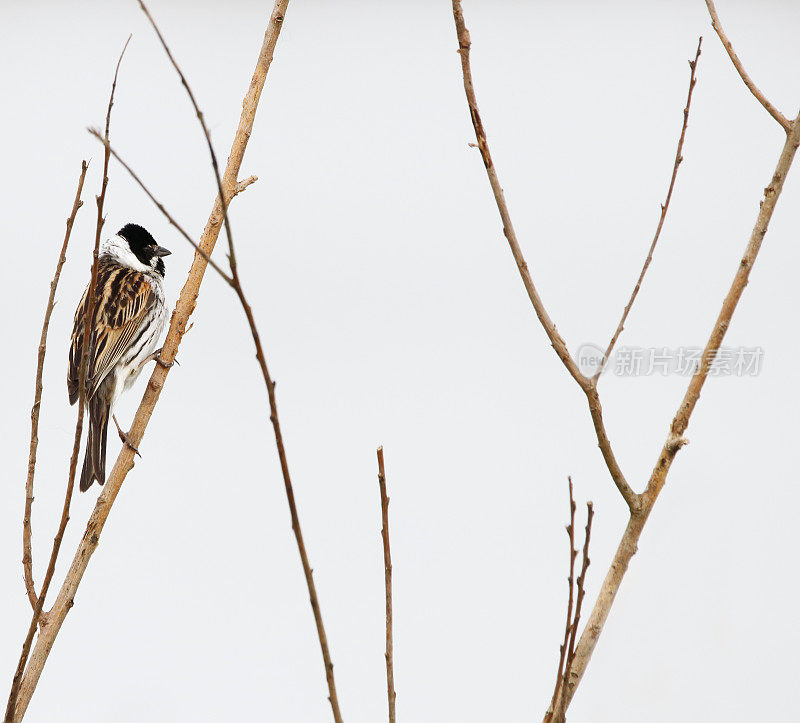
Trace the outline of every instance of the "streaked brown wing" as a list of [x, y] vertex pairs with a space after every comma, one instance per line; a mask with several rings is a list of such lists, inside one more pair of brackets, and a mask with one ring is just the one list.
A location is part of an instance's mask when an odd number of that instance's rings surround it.
[[[87, 287], [77, 308], [75, 313], [69, 356], [67, 382], [70, 405], [74, 405], [78, 399], [79, 393], [79, 366], [83, 347], [84, 325], [85, 309], [88, 296], [88, 287]], [[100, 282], [100, 269], [98, 272], [98, 282]]]
[[[98, 270], [97, 299], [90, 336], [87, 378], [87, 392], [90, 397], [126, 351], [155, 300], [151, 287], [144, 274], [113, 264], [102, 264]], [[69, 357], [68, 388], [71, 405], [78, 399], [78, 373], [82, 348], [87, 290], [76, 312]]]

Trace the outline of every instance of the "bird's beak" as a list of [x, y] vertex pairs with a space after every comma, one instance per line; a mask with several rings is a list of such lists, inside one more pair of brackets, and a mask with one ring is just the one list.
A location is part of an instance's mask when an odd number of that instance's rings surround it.
[[172, 252], [164, 247], [158, 246], [155, 251], [154, 255], [157, 257], [164, 257], [170, 255], [171, 255]]

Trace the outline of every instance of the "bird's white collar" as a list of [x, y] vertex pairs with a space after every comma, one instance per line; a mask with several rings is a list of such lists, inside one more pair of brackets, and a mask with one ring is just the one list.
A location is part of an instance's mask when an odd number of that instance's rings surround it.
[[118, 235], [114, 235], [101, 243], [100, 254], [109, 256], [121, 265], [144, 273], [153, 274], [155, 270], [155, 265], [157, 262], [157, 258], [153, 257], [152, 265], [146, 265], [142, 263], [130, 249], [127, 240]]

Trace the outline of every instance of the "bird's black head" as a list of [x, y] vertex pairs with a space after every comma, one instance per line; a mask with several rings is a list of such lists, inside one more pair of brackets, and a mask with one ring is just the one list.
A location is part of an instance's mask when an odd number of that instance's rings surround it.
[[120, 229], [117, 235], [125, 239], [131, 251], [142, 264], [151, 268], [163, 277], [165, 273], [165, 268], [163, 257], [172, 254], [169, 250], [158, 245], [149, 232], [140, 225], [129, 223]]

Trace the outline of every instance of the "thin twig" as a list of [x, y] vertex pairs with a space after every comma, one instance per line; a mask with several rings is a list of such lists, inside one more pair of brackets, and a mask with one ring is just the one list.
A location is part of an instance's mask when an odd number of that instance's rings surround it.
[[[96, 234], [93, 252], [93, 261], [85, 313], [81, 356], [78, 376], [79, 392], [77, 418], [72, 454], [70, 459], [68, 479], [59, 527], [55, 537], [48, 565], [37, 602], [14, 677], [6, 711], [6, 720], [10, 723], [17, 717], [15, 710], [26, 664], [31, 648], [35, 632], [43, 615], [44, 602], [55, 571], [56, 563], [68, 522], [83, 426], [84, 414], [87, 392], [85, 383], [88, 364], [90, 329], [96, 303], [96, 289], [99, 259], [99, 248], [102, 229], [105, 222], [103, 211], [108, 182], [108, 169], [110, 154], [107, 148], [104, 153], [103, 175], [100, 194], [96, 197], [97, 213]], [[116, 66], [107, 108], [105, 131], [105, 138], [108, 143], [111, 115], [120, 65], [132, 36], [128, 36]]]
[[230, 263], [233, 274], [235, 275], [236, 264], [229, 218], [227, 212], [227, 203], [225, 203], [219, 167], [209, 132], [202, 113], [187, 80], [171, 52], [160, 30], [145, 4], [142, 0], [138, 0], [140, 6], [154, 30], [167, 56], [177, 73], [194, 109], [203, 131], [207, 144], [218, 189], [219, 196], [222, 200], [223, 220], [229, 245]]
[[[575, 603], [575, 614], [571, 620], [567, 618], [567, 628], [563, 646], [567, 651], [564, 671], [554, 693], [550, 705], [544, 718], [544, 723], [564, 723], [567, 718], [566, 698], [558, 695], [568, 684], [572, 670], [572, 665], [575, 660], [575, 642], [581, 617], [581, 609], [586, 592], [586, 572], [589, 568], [589, 543], [592, 533], [592, 520], [594, 516], [594, 507], [591, 502], [586, 502], [586, 526], [584, 531], [583, 548], [581, 555], [581, 569], [576, 586], [578, 591]], [[573, 557], [572, 561], [573, 565], [578, 551], [574, 549], [573, 535], [569, 539]], [[570, 569], [570, 598], [572, 595], [572, 569]], [[574, 526], [575, 514], [575, 506], [573, 502], [572, 509], [572, 518]], [[564, 652], [562, 647], [561, 656], [564, 657]]]
[[469, 33], [465, 24], [460, 0], [452, 0], [452, 4], [458, 39], [465, 90], [478, 146], [503, 224], [503, 229], [532, 305], [556, 353], [573, 378], [583, 387], [589, 381], [580, 371], [568, 350], [566, 343], [558, 332], [554, 323], [547, 312], [535, 286], [517, 238], [495, 167], [493, 163], [485, 132], [478, 109], [476, 96], [472, 79], [469, 56], [471, 44]]
[[[170, 223], [183, 237], [229, 285], [233, 286], [233, 279], [209, 256], [200, 247], [157, 199], [134, 171], [120, 156], [117, 152], [103, 137], [97, 129], [89, 127], [88, 132], [104, 144], [113, 157], [129, 174], [132, 178]], [[237, 194], [257, 179], [253, 175], [248, 183], [241, 182], [241, 189], [237, 184]]]
[[[63, 584], [53, 607], [49, 612], [47, 624], [38, 637], [20, 686], [14, 719], [21, 720], [31, 699], [57, 635], [72, 605], [81, 580], [91, 558], [99, 543], [99, 539], [113, 504], [127, 475], [134, 466], [133, 450], [130, 445], [123, 445], [96, 503]], [[128, 434], [132, 446], [139, 447], [169, 372], [169, 363], [174, 360], [194, 309], [207, 264], [205, 258], [197, 253], [175, 308], [161, 354], [164, 365], [156, 364]], [[237, 177], [252, 129], [258, 103], [273, 56], [289, 0], [276, 0], [262, 44], [253, 77], [244, 100], [239, 124], [234, 139], [223, 179], [224, 201], [229, 201], [236, 189]], [[222, 222], [221, 211], [222, 199], [217, 198], [203, 233], [200, 245], [206, 255], [211, 253], [218, 237]]]
[[380, 493], [382, 524], [381, 535], [383, 544], [385, 579], [386, 631], [386, 643], [385, 658], [387, 678], [387, 691], [389, 718], [389, 723], [395, 723], [396, 717], [395, 710], [396, 692], [394, 686], [393, 653], [393, 622], [392, 599], [392, 567], [390, 546], [388, 513], [389, 501], [387, 494], [383, 447], [379, 446], [377, 450], [379, 487]]
[[696, 69], [701, 54], [702, 36], [698, 42], [695, 58], [689, 61], [690, 69], [690, 79], [687, 100], [683, 113], [683, 121], [668, 189], [665, 201], [661, 206], [659, 221], [646, 258], [628, 303], [625, 307], [622, 316], [605, 352], [601, 363], [593, 378], [595, 385], [606, 366], [641, 287], [642, 282], [650, 264], [664, 224], [673, 193], [679, 167], [683, 160], [682, 152], [687, 128], [693, 91], [696, 84]]
[[[567, 685], [570, 677], [575, 657], [575, 644], [585, 592], [585, 584], [588, 568], [590, 564], [589, 551], [591, 533], [594, 511], [592, 502], [587, 502], [587, 522], [585, 528], [585, 537], [582, 552], [582, 561], [581, 570], [577, 579], [577, 596], [574, 617], [571, 624], [567, 657], [563, 675], [563, 687]], [[564, 718], [565, 708], [560, 713], [561, 718]], [[565, 699], [562, 697], [562, 706]]]
[[23, 566], [26, 590], [33, 610], [37, 608], [38, 598], [33, 577], [32, 562], [31, 523], [35, 469], [38, 445], [38, 425], [43, 387], [42, 380], [50, 318], [55, 304], [55, 296], [66, 254], [72, 230], [78, 211], [83, 204], [81, 197], [88, 164], [87, 160], [82, 162], [76, 193], [71, 212], [67, 220], [65, 235], [53, 278], [50, 284], [50, 293], [43, 323], [38, 352], [34, 402], [31, 411], [31, 436], [26, 484], [26, 499], [23, 523]]
[[735, 68], [748, 89], [773, 118], [779, 123], [787, 134], [791, 131], [792, 123], [771, 103], [750, 78], [723, 29], [713, 1], [705, 0], [712, 22], [712, 26], [719, 37]]
[[581, 373], [569, 352], [566, 343], [558, 332], [554, 323], [548, 314], [536, 289], [516, 236], [495, 167], [492, 160], [485, 131], [480, 117], [472, 78], [469, 55], [471, 46], [470, 36], [466, 27], [460, 0], [451, 0], [459, 46], [464, 87], [477, 142], [503, 225], [503, 229], [532, 305], [555, 351], [567, 370], [586, 395], [599, 445], [612, 479], [631, 511], [638, 509], [640, 501], [638, 496], [627, 483], [613, 452], [604, 425], [601, 406], [595, 382]]
[[572, 479], [570, 475], [568, 479], [570, 515], [570, 521], [566, 528], [569, 540], [569, 563], [568, 590], [568, 601], [564, 637], [563, 643], [559, 647], [559, 660], [555, 686], [550, 706], [544, 719], [544, 723], [549, 723], [553, 720], [555, 707], [564, 678], [564, 667], [572, 629], [572, 618], [574, 599], [574, 569], [577, 552], [575, 548], [574, 531], [576, 506], [574, 500]]
[[205, 120], [189, 84], [171, 52], [155, 21], [143, 1], [139, 0], [139, 4], [157, 35], [172, 65], [178, 74], [196, 114], [206, 140], [221, 201], [222, 215], [229, 247], [229, 260], [232, 284], [247, 318], [256, 350], [256, 354], [268, 392], [271, 420], [279, 456], [292, 523], [307, 585], [323, 658], [329, 692], [329, 697], [334, 719], [338, 723], [342, 721], [333, 672], [333, 666], [312, 571], [306, 551], [298, 514], [279, 421], [274, 383], [269, 372], [252, 309], [247, 300], [239, 278], [232, 232], [216, 155]]
[[570, 555], [568, 584], [569, 592], [564, 638], [559, 648], [559, 661], [555, 686], [549, 707], [543, 719], [543, 723], [564, 723], [566, 716], [565, 698], [559, 694], [569, 680], [575, 656], [575, 644], [582, 606], [585, 595], [585, 583], [587, 571], [590, 563], [589, 550], [593, 513], [593, 503], [587, 502], [587, 519], [582, 556], [581, 570], [576, 581], [574, 575], [575, 562], [578, 552], [575, 546], [575, 517], [576, 507], [573, 495], [573, 483], [569, 477], [570, 522], [567, 528]]
[[292, 529], [295, 536], [308, 589], [324, 663], [331, 707], [335, 723], [341, 723], [342, 719], [337, 698], [333, 670], [333, 666], [313, 576], [313, 571], [310, 565], [302, 534], [279, 419], [275, 391], [275, 383], [270, 376], [252, 310], [243, 293], [237, 276], [234, 288], [246, 315], [256, 349], [256, 354], [267, 389], [270, 409], [270, 419], [272, 423], [290, 512]]

